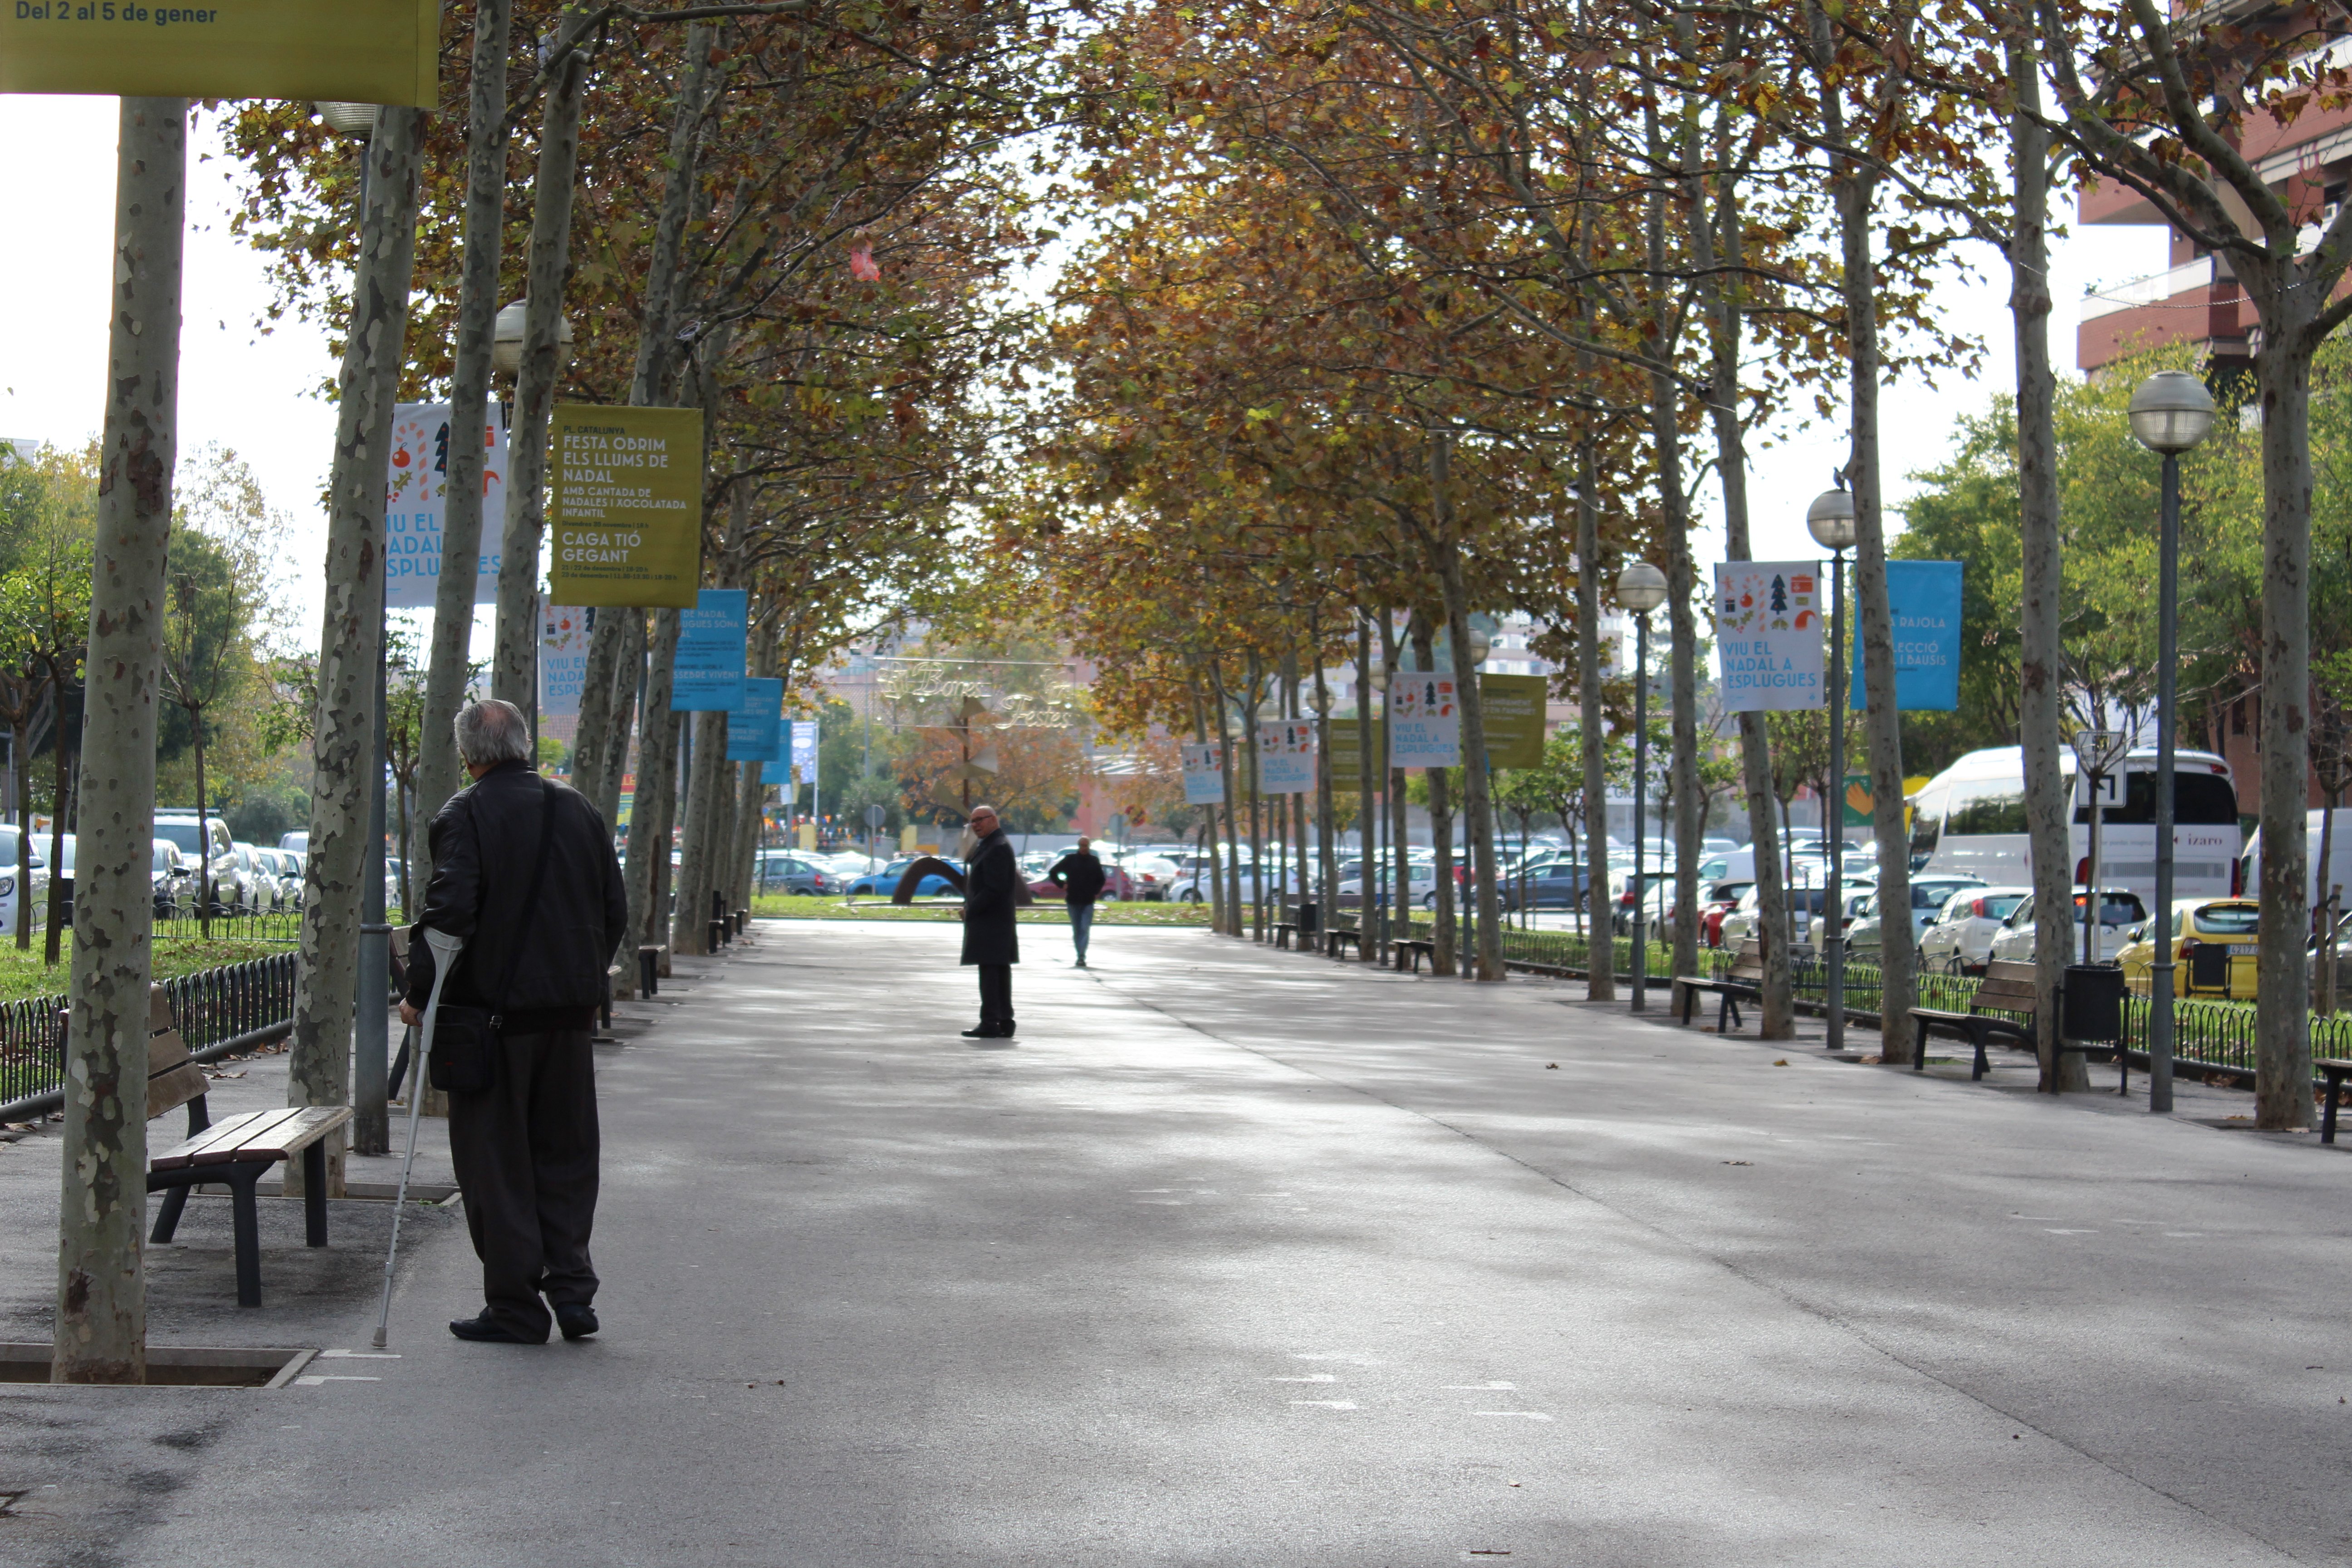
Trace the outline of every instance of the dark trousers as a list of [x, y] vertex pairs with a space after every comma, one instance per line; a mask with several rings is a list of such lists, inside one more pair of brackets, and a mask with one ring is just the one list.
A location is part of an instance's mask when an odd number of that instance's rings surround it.
[[980, 1008], [980, 1022], [982, 1027], [1012, 1028], [1014, 1021], [1012, 1000], [1011, 964], [977, 964], [981, 1002]]
[[494, 1321], [525, 1338], [544, 1341], [551, 1326], [550, 1306], [591, 1302], [598, 1287], [588, 1249], [599, 1183], [599, 1136], [589, 1030], [509, 1036], [501, 1040], [499, 1081], [486, 1092], [449, 1094], [449, 1142], [472, 1239], [483, 1265], [486, 1310]]

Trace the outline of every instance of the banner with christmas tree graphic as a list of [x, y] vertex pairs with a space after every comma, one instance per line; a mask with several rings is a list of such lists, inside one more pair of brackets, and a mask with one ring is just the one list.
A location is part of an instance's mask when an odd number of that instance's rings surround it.
[[1825, 701], [1823, 586], [1816, 561], [1790, 562], [1727, 562], [1716, 566], [1715, 617], [1724, 707], [1730, 711], [1790, 710], [1822, 707]]

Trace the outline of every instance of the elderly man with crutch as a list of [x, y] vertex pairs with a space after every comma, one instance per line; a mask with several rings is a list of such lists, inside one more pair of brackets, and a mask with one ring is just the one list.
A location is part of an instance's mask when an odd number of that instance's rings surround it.
[[589, 1243], [598, 1187], [599, 1138], [590, 1047], [608, 966], [628, 924], [622, 878], [606, 824], [585, 798], [535, 772], [528, 724], [514, 705], [495, 700], [467, 705], [455, 721], [459, 754], [474, 784], [449, 799], [431, 823], [432, 875], [410, 950], [403, 1021], [416, 1026], [435, 989], [437, 951], [463, 944], [440, 991], [428, 1069], [431, 1084], [449, 1093], [448, 1139], [473, 1241], [484, 1268], [485, 1305], [478, 1315], [448, 1325], [460, 1340], [539, 1344], [548, 1340], [551, 1317], [568, 1341], [598, 1331]]

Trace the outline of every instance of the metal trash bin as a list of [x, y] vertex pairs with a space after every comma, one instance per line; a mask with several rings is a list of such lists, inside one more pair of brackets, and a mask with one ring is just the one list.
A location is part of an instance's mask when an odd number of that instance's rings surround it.
[[2086, 1042], [2105, 1042], [2121, 1039], [2123, 1033], [2124, 973], [2118, 965], [2067, 965], [2063, 978], [2061, 1038]]
[[1319, 935], [1319, 902], [1311, 900], [1299, 903], [1297, 908], [1297, 923], [1298, 933], [1303, 940]]

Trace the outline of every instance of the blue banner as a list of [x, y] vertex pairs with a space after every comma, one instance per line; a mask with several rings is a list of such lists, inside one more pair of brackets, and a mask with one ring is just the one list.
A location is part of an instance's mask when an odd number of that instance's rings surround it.
[[743, 682], [745, 706], [730, 713], [726, 759], [730, 762], [768, 762], [782, 754], [780, 743], [781, 709], [783, 684], [781, 679], [746, 678]]
[[748, 591], [702, 589], [695, 607], [680, 610], [680, 633], [676, 654], [671, 711], [736, 711], [743, 708], [747, 638]]
[[[1901, 710], [1955, 710], [1958, 708], [1963, 581], [1961, 562], [1895, 561], [1886, 565], [1896, 670], [1896, 708]], [[1850, 704], [1858, 710], [1865, 705], [1865, 683], [1858, 637], [1854, 641]]]
[[782, 734], [782, 725], [779, 726], [779, 752], [789, 746], [789, 756], [772, 756], [766, 761], [762, 774], [762, 783], [793, 787], [793, 768], [799, 767], [801, 782], [814, 782], [816, 775], [818, 734], [819, 727], [816, 720], [791, 721], [789, 738]]

